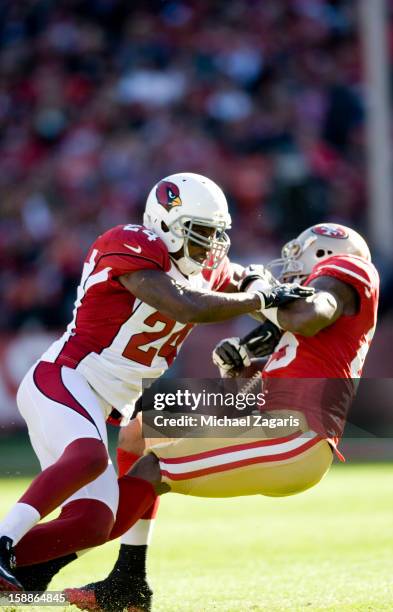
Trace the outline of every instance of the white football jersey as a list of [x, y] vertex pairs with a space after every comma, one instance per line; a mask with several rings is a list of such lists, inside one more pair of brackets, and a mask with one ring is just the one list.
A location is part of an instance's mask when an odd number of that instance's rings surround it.
[[119, 276], [141, 269], [159, 269], [192, 288], [221, 291], [231, 279], [230, 264], [226, 258], [216, 270], [185, 278], [171, 261], [165, 244], [151, 231], [139, 225], [126, 225], [113, 228], [97, 238], [86, 257], [73, 314], [73, 318], [66, 331], [42, 356], [42, 360], [70, 367], [80, 371], [97, 393], [122, 415], [122, 425], [126, 424], [133, 412], [135, 403], [142, 393], [142, 379], [155, 379], [162, 375], [175, 359], [183, 342], [194, 325], [177, 322], [137, 299], [118, 280]]

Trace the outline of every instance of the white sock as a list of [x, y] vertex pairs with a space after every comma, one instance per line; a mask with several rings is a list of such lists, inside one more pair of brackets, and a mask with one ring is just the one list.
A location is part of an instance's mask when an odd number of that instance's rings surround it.
[[151, 541], [155, 523], [155, 519], [139, 519], [121, 538], [121, 544], [132, 545], [136, 546], [141, 545], [149, 545]]
[[39, 522], [40, 518], [41, 518], [39, 512], [32, 506], [28, 504], [17, 502], [0, 523], [0, 536], [5, 535], [12, 539], [14, 547], [30, 529]]

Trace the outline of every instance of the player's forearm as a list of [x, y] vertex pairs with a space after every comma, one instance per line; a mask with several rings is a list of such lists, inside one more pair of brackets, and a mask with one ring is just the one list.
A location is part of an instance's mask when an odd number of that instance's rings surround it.
[[256, 311], [260, 306], [260, 298], [254, 294], [240, 293], [232, 294], [209, 292], [211, 293], [193, 292], [186, 290], [188, 294], [185, 298], [187, 302], [185, 309], [184, 316], [188, 319], [184, 322], [191, 323], [210, 323], [223, 321], [245, 314]]
[[250, 293], [227, 294], [214, 292], [207, 292], [195, 290], [180, 284], [163, 272], [152, 270], [144, 270], [120, 277], [120, 282], [140, 300], [180, 323], [208, 323], [222, 321], [258, 310], [261, 304], [261, 300], [257, 295]]
[[318, 332], [332, 324], [341, 314], [340, 307], [334, 296], [330, 293], [321, 291], [310, 297], [305, 300], [294, 302], [278, 308], [277, 315], [278, 322], [283, 330], [310, 337], [316, 335]]

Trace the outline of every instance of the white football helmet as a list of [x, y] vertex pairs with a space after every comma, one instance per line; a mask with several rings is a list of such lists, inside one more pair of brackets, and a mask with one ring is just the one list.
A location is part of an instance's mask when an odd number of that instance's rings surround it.
[[270, 262], [266, 267], [271, 271], [278, 266], [282, 267], [276, 275], [281, 282], [302, 282], [310, 275], [313, 268], [320, 261], [334, 255], [350, 254], [358, 256], [371, 262], [371, 255], [367, 243], [360, 234], [350, 228], [333, 223], [322, 223], [313, 226], [302, 232], [297, 238], [286, 243], [282, 249], [281, 257]]
[[[202, 269], [216, 269], [227, 253], [231, 242], [225, 231], [231, 227], [231, 220], [225, 195], [218, 185], [204, 176], [192, 173], [179, 173], [168, 176], [157, 183], [151, 191], [147, 199], [143, 221], [145, 226], [155, 232], [163, 241], [167, 247], [169, 254], [177, 253], [184, 246], [184, 254], [181, 258], [176, 260], [176, 264], [183, 274], [187, 276], [200, 273]], [[205, 261], [201, 263], [191, 257], [189, 251], [189, 245], [190, 241], [208, 249]], [[198, 232], [196, 226], [201, 226], [216, 229], [213, 238], [208, 238]]]

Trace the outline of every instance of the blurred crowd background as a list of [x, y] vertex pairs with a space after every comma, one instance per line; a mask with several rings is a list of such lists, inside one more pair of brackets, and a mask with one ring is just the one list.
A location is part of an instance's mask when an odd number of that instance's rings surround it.
[[[233, 260], [262, 262], [277, 255], [283, 242], [314, 222], [333, 220], [355, 227], [367, 236], [367, 209], [363, 75], [356, 0], [212, 0], [208, 2], [139, 0], [5, 0], [0, 3], [0, 286], [1, 292], [0, 331], [34, 328], [57, 329], [69, 320], [84, 255], [96, 236], [115, 224], [140, 221], [147, 193], [157, 179], [178, 170], [204, 173], [221, 184], [228, 197], [234, 222], [231, 234]], [[382, 314], [392, 307], [390, 262], [379, 260], [384, 286]], [[378, 244], [372, 247], [378, 258]]]

